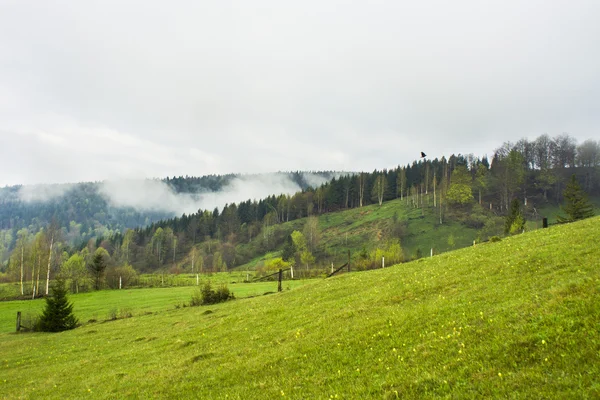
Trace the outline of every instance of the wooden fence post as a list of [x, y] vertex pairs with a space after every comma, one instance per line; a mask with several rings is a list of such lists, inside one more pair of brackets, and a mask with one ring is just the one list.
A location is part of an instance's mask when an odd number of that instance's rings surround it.
[[279, 269], [278, 280], [278, 292], [281, 292], [282, 290], [282, 278], [283, 272], [282, 274], [282, 269]]
[[21, 313], [19, 310], [17, 313], [16, 327], [16, 331], [19, 332], [21, 327]]
[[347, 270], [349, 273], [351, 268], [350, 264], [351, 256], [350, 250], [348, 250], [348, 261]]
[[548, 220], [545, 216], [543, 219], [543, 228], [548, 228]]

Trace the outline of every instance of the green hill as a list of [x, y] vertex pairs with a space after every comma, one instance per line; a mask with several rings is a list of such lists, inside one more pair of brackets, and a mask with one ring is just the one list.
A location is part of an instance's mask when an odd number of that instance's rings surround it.
[[324, 280], [317, 280], [289, 291], [207, 307], [174, 309], [106, 323], [91, 323], [72, 331], [55, 334], [0, 334], [1, 371], [0, 380], [2, 398], [81, 398], [88, 395], [98, 398], [132, 397], [207, 398], [460, 398], [588, 398], [600, 396], [600, 274], [599, 217], [586, 220], [529, 233], [375, 271], [350, 273]]

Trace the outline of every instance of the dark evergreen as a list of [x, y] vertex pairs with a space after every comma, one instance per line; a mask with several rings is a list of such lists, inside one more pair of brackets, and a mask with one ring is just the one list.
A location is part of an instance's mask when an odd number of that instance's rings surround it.
[[39, 321], [39, 330], [45, 332], [58, 332], [73, 329], [77, 326], [78, 321], [73, 312], [73, 304], [68, 302], [67, 291], [64, 281], [59, 279], [54, 282], [52, 286], [52, 295], [46, 298], [46, 306]]
[[525, 224], [525, 220], [522, 213], [520, 201], [517, 199], [513, 199], [511, 203], [509, 214], [506, 216], [504, 234], [513, 234], [520, 233], [523, 231]]
[[95, 280], [95, 290], [100, 290], [100, 283], [104, 272], [107, 266], [102, 253], [103, 252], [97, 251], [94, 255], [92, 262], [89, 266], [89, 269], [93, 276]]
[[585, 192], [581, 188], [574, 174], [573, 174], [570, 181], [563, 192], [563, 195], [566, 203], [562, 210], [568, 215], [566, 216], [558, 216], [557, 219], [559, 223], [564, 223], [571, 222], [591, 217], [595, 215], [593, 206], [589, 201]]

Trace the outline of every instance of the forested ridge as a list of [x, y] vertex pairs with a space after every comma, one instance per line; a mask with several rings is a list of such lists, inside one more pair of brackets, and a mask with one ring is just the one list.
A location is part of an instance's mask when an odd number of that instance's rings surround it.
[[[224, 271], [246, 263], [262, 254], [274, 252], [280, 263], [327, 264], [330, 260], [325, 253], [315, 251], [319, 235], [318, 216], [342, 210], [354, 209], [398, 199], [428, 215], [435, 215], [436, 223], [443, 224], [449, 219], [457, 220], [473, 229], [484, 229], [488, 223], [508, 213], [513, 199], [519, 199], [528, 220], [542, 219], [538, 209], [548, 204], [560, 205], [563, 200], [562, 193], [570, 177], [574, 174], [585, 192], [594, 196], [600, 195], [600, 143], [591, 139], [579, 144], [568, 134], [553, 137], [543, 135], [532, 141], [524, 139], [514, 143], [505, 143], [495, 151], [492, 158], [458, 154], [440, 158], [427, 156], [404, 166], [368, 172], [338, 174], [321, 186], [313, 187], [303, 180], [301, 171], [289, 175], [303, 190], [291, 195], [280, 195], [228, 204], [223, 207], [178, 216], [142, 213], [134, 209], [112, 210], [99, 196], [94, 196], [94, 184], [80, 184], [60, 201], [38, 204], [39, 217], [23, 203], [7, 201], [6, 192], [16, 192], [15, 187], [3, 189], [0, 211], [5, 247], [3, 269], [7, 278], [17, 279], [22, 264], [29, 265], [23, 275], [31, 277], [37, 263], [37, 274], [42, 267], [41, 253], [56, 272], [69, 257], [80, 254], [87, 266], [98, 249], [105, 251], [109, 266], [114, 268], [126, 266], [136, 271], [170, 270], [174, 272], [189, 270]], [[195, 178], [181, 177], [164, 180], [178, 193], [202, 190], [219, 191], [234, 175]], [[401, 253], [402, 229], [392, 228], [379, 233], [378, 242], [382, 252], [394, 248]], [[48, 257], [50, 232], [56, 240], [53, 251], [56, 255]], [[79, 240], [74, 240], [73, 230], [78, 232]], [[301, 225], [291, 223], [304, 218]], [[94, 231], [99, 226], [105, 227], [103, 231]], [[48, 224], [53, 217], [55, 227]]]

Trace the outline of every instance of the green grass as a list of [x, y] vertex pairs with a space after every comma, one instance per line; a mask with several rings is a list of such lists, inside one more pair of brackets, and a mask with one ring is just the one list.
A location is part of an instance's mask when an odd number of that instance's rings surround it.
[[[197, 290], [197, 286], [184, 286], [180, 287], [150, 288], [111, 290], [73, 294], [69, 295], [69, 299], [75, 306], [75, 312], [81, 323], [86, 323], [90, 320], [95, 320], [99, 322], [111, 319], [114, 316], [121, 318], [127, 315], [138, 316], [154, 313], [160, 313], [189, 303], [193, 293]], [[45, 299], [0, 302], [0, 333], [14, 332], [16, 324], [16, 313], [21, 310], [23, 318], [23, 325], [30, 326], [30, 320], [41, 313], [45, 304]], [[277, 292], [277, 281], [271, 281], [267, 282], [245, 283], [228, 283], [228, 288], [238, 298], [260, 296], [268, 292]], [[293, 281], [283, 281], [282, 288], [286, 290], [301, 286], [310, 281], [303, 280], [295, 280]], [[211, 279], [212, 285], [219, 285], [219, 279]], [[200, 283], [201, 286], [207, 279], [203, 279]]]
[[[176, 309], [167, 306], [163, 311], [105, 323], [96, 323], [58, 334], [0, 334], [0, 393], [7, 398], [81, 398], [88, 395], [97, 398], [230, 398], [234, 399], [299, 398], [594, 398], [600, 397], [600, 246], [600, 217], [572, 224], [553, 227], [380, 270], [346, 274], [325, 280], [314, 280], [298, 288], [278, 294], [239, 300], [214, 306]], [[109, 292], [96, 293], [98, 305]]]
[[[376, 248], [392, 237], [391, 232], [394, 216], [405, 225], [405, 235], [400, 239], [406, 259], [414, 258], [418, 250], [424, 255], [429, 255], [432, 248], [436, 254], [471, 245], [473, 241], [479, 237], [479, 231], [466, 226], [448, 217], [440, 226], [438, 212], [433, 206], [431, 194], [427, 201], [431, 204], [423, 209], [417, 209], [407, 204], [406, 200], [397, 199], [385, 202], [380, 206], [376, 204], [332, 213], [328, 213], [318, 216], [321, 239], [315, 254], [321, 264], [327, 265], [331, 262], [339, 266], [346, 262], [348, 250], [355, 259], [364, 248], [368, 251]], [[254, 269], [263, 262], [272, 258], [281, 256], [280, 251], [274, 251], [256, 257], [247, 263], [237, 267], [236, 270]], [[279, 229], [290, 233], [294, 230], [302, 231], [306, 218], [280, 224]], [[244, 249], [256, 252], [254, 248], [257, 244], [256, 240], [248, 244], [241, 245]], [[450, 236], [454, 237], [454, 245], [447, 243]]]

